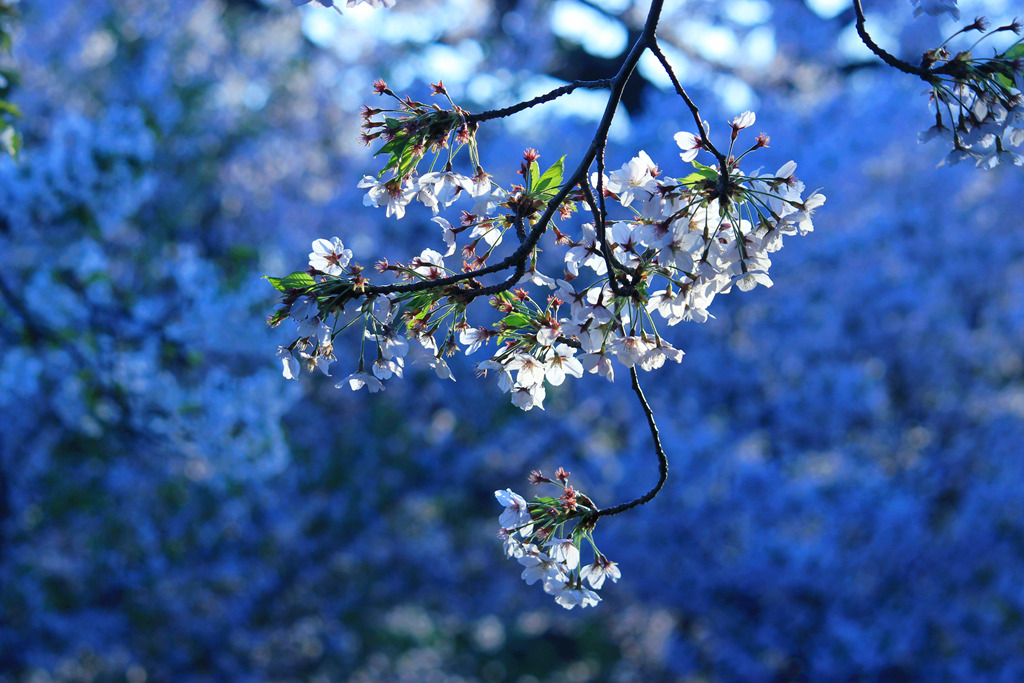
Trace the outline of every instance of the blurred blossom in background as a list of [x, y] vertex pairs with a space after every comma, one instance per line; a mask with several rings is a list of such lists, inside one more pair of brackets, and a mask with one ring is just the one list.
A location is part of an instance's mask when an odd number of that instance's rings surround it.
[[[880, 66], [856, 39], [851, 6], [826, 0], [667, 1], [659, 36], [715, 136], [736, 113], [752, 108], [772, 143], [757, 161], [772, 169], [795, 157], [800, 178], [829, 194], [810, 237], [790, 243], [773, 270], [774, 287], [722, 300], [707, 324], [671, 328], [684, 362], [648, 376], [646, 388], [670, 456], [670, 483], [657, 499], [634, 513], [601, 521], [602, 550], [619, 563], [624, 580], [604, 588], [598, 608], [568, 613], [519, 581], [496, 539], [494, 491], [508, 486], [531, 497], [528, 471], [564, 466], [599, 505], [634, 498], [657, 478], [647, 428], [627, 385], [592, 376], [549, 392], [544, 411], [521, 412], [474, 375], [467, 358], [450, 359], [457, 384], [418, 370], [374, 396], [332, 389], [355, 365], [356, 337], [338, 338], [333, 376], [286, 383], [273, 354], [287, 333], [264, 324], [277, 293], [259, 276], [301, 268], [313, 240], [338, 234], [361, 262], [410, 257], [438, 239], [428, 210], [396, 222], [363, 205], [358, 179], [376, 171], [372, 150], [359, 145], [360, 110], [376, 77], [422, 100], [437, 79], [470, 112], [509, 105], [571, 80], [609, 77], [643, 24], [647, 3], [521, 0], [402, 0], [391, 10], [295, 8], [282, 0], [117, 0], [107, 3], [57, 1], [17, 4], [13, 52], [0, 65], [20, 75], [9, 96], [23, 111], [21, 159], [0, 166], [0, 681], [627, 681], [1022, 680], [1024, 525], [1024, 176], [1016, 168], [935, 167], [947, 151], [916, 139], [931, 124], [923, 82]], [[483, 164], [502, 183], [511, 183], [525, 147], [540, 149], [543, 164], [583, 154], [605, 99], [587, 90], [480, 130]], [[691, 120], [655, 65], [645, 60], [627, 91], [607, 155], [614, 169], [643, 149], [671, 174], [679, 151], [671, 137]], [[914, 18], [910, 2], [865, 2], [871, 31], [883, 47], [912, 61], [958, 27], [949, 16]], [[962, 15], [1009, 23], [1014, 3], [962, 0]]]

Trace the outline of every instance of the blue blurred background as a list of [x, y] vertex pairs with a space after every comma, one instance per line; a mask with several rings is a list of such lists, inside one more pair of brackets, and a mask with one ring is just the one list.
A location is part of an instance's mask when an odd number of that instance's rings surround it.
[[[335, 390], [329, 377], [285, 382], [273, 354], [288, 332], [265, 327], [276, 293], [260, 276], [303, 268], [312, 239], [340, 235], [362, 263], [407, 257], [441, 242], [427, 212], [396, 222], [363, 205], [357, 179], [375, 171], [372, 151], [358, 145], [360, 109], [376, 77], [421, 100], [440, 77], [459, 104], [473, 111], [511, 104], [568, 80], [608, 77], [642, 24], [648, 4], [621, 0], [400, 0], [394, 10], [295, 8], [283, 0], [54, 0], [18, 5], [13, 55], [1, 63], [21, 75], [9, 97], [23, 109], [24, 153], [0, 168], [0, 681], [49, 681], [1019, 681], [1024, 678], [1024, 178], [1019, 169], [936, 168], [942, 143], [918, 146], [915, 134], [930, 125], [923, 83], [879, 67], [855, 39], [850, 6], [829, 0], [678, 0], [667, 2], [660, 36], [715, 135], [734, 114], [753, 108], [772, 143], [756, 162], [771, 170], [794, 158], [802, 181], [828, 195], [811, 236], [790, 240], [774, 261], [775, 287], [716, 299], [713, 322], [674, 327], [671, 341], [688, 352], [683, 363], [644, 377], [670, 457], [670, 484], [651, 505], [599, 525], [600, 547], [623, 571], [595, 610], [564, 612], [502, 557], [493, 491], [508, 486], [529, 496], [528, 470], [561, 466], [601, 505], [633, 498], [654, 483], [657, 469], [645, 423], [627, 385], [590, 376], [549, 392], [544, 412], [521, 413], [458, 358], [453, 385], [420, 370], [374, 396]], [[523, 149], [535, 146], [548, 161], [582, 154], [603, 105], [601, 92], [584, 92], [481, 130], [484, 164], [500, 183], [512, 182]], [[666, 170], [679, 163], [672, 135], [691, 121], [652, 63], [644, 62], [614, 127], [608, 165], [616, 168], [642, 148]], [[913, 18], [910, 2], [865, 2], [878, 42], [911, 60], [949, 34], [951, 19]], [[1012, 19], [1013, 2], [962, 1], [965, 18]], [[356, 338], [340, 338], [334, 376], [354, 371]]]

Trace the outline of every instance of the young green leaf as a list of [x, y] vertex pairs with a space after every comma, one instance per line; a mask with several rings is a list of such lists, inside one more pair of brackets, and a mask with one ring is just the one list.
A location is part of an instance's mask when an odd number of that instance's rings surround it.
[[280, 292], [285, 293], [292, 289], [298, 289], [303, 290], [312, 287], [315, 283], [312, 277], [307, 273], [303, 271], [296, 271], [282, 278], [276, 278], [269, 276], [263, 276], [267, 281]]
[[502, 319], [501, 323], [510, 328], [520, 328], [530, 325], [530, 320], [526, 316], [518, 313], [513, 313]]
[[530, 161], [528, 169], [527, 188], [527, 192], [532, 194], [534, 191], [534, 187], [538, 176], [539, 166], [536, 161]]
[[552, 165], [537, 181], [530, 191], [539, 195], [549, 193], [552, 197], [556, 192], [548, 192], [561, 186], [563, 179], [565, 154], [559, 160]]

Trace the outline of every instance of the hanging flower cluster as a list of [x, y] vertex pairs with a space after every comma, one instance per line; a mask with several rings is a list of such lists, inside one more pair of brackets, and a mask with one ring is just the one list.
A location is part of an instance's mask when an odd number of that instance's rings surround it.
[[[567, 609], [594, 606], [601, 600], [596, 591], [601, 589], [607, 578], [616, 583], [621, 576], [618, 566], [599, 551], [593, 538], [596, 507], [585, 494], [574, 489], [569, 483], [569, 474], [559, 467], [553, 480], [535, 470], [529, 480], [534, 484], [548, 483], [561, 487], [560, 497], [537, 497], [530, 503], [509, 489], [495, 491], [495, 497], [504, 508], [499, 518], [499, 536], [503, 541], [506, 556], [524, 566], [520, 577], [530, 586], [540, 581], [545, 592], [554, 597], [556, 603]], [[581, 566], [581, 550], [584, 542], [592, 549], [594, 559], [591, 564]]]
[[[474, 128], [466, 122], [466, 112], [452, 102], [442, 81], [432, 85], [432, 94], [444, 96], [452, 108], [448, 111], [435, 104], [428, 105], [395, 95], [382, 79], [374, 83], [374, 92], [397, 101], [397, 109], [363, 107], [362, 141], [368, 145], [380, 139], [385, 142], [375, 155], [387, 154], [387, 158], [378, 176], [364, 176], [357, 187], [368, 190], [363, 200], [365, 206], [386, 207], [386, 217], [402, 218], [409, 203], [415, 200], [430, 208], [435, 215], [443, 208], [448, 208], [463, 192], [475, 198], [487, 197], [492, 184], [479, 165]], [[471, 177], [452, 171], [452, 162], [463, 147], [468, 148], [471, 161], [477, 170], [475, 176]], [[429, 155], [434, 155], [430, 172], [417, 176], [418, 165]], [[432, 169], [439, 164], [444, 167], [440, 172]], [[390, 173], [388, 180], [382, 180], [383, 176]]]
[[[1019, 40], [1003, 53], [990, 57], [977, 57], [972, 53], [984, 39], [1003, 32], [1021, 33], [1021, 24], [1016, 21], [989, 31], [985, 18], [978, 19], [955, 33], [940, 46], [924, 54], [922, 65], [927, 71], [925, 79], [931, 87], [929, 106], [935, 117], [935, 124], [918, 135], [921, 143], [940, 137], [953, 145], [943, 163], [951, 165], [970, 159], [979, 167], [989, 169], [1002, 165], [1024, 165], [1024, 157], [1009, 149], [1024, 144], [1024, 47]], [[946, 46], [954, 36], [978, 32], [983, 34], [969, 49], [953, 53]]]

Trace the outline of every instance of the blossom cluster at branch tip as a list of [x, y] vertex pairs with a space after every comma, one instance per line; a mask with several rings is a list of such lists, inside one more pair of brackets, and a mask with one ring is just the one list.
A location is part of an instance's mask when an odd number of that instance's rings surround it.
[[[529, 503], [521, 496], [510, 489], [495, 491], [495, 497], [504, 508], [499, 518], [499, 534], [507, 558], [516, 560], [523, 567], [521, 578], [530, 586], [540, 581], [545, 592], [553, 596], [557, 604], [567, 609], [595, 606], [602, 600], [597, 593], [608, 579], [616, 583], [622, 575], [618, 566], [599, 551], [593, 539], [594, 520], [587, 516], [597, 511], [589, 498], [569, 485], [569, 475], [560, 467], [554, 479], [544, 477], [538, 470], [531, 474], [530, 481], [535, 484], [546, 483], [561, 487], [560, 497], [538, 497]], [[581, 566], [581, 547], [585, 541], [592, 550], [594, 558], [592, 563]]]
[[1011, 149], [1024, 143], [1024, 44], [1019, 39], [1007, 50], [992, 57], [975, 57], [970, 50], [951, 52], [947, 47], [949, 40], [961, 34], [983, 32], [972, 48], [985, 39], [1003, 32], [1021, 33], [1022, 25], [1017, 21], [988, 30], [989, 24], [982, 16], [955, 33], [940, 46], [925, 53], [922, 62], [929, 70], [929, 107], [935, 118], [935, 124], [918, 135], [921, 143], [937, 138], [946, 140], [953, 147], [941, 163], [953, 165], [969, 159], [979, 168], [990, 169], [1000, 166], [1024, 166], [1024, 157]]

